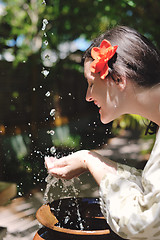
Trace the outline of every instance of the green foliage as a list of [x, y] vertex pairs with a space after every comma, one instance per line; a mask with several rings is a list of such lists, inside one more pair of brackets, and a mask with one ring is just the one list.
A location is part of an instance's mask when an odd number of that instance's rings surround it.
[[[25, 0], [15, 0], [11, 1], [7, 0], [3, 0], [4, 8], [3, 14], [0, 17], [0, 31], [1, 39], [0, 37], [1, 49], [2, 54], [6, 49], [12, 48], [12, 53], [15, 57], [15, 62], [21, 62], [27, 60], [28, 57], [36, 52], [41, 48], [42, 40], [42, 33], [41, 28], [42, 22], [42, 18], [45, 9], [42, 5], [41, 1], [34, 1], [34, 0], [26, 2]], [[12, 45], [8, 42], [12, 40]]]
[[148, 123], [149, 123], [148, 120], [138, 115], [134, 114], [126, 114], [124, 115], [123, 115], [117, 119], [114, 120], [112, 125], [113, 129], [113, 132], [115, 131], [114, 129], [120, 128], [123, 129], [129, 129], [136, 130], [142, 133], [144, 133], [145, 130]]
[[80, 137], [79, 135], [75, 136], [71, 136], [71, 135], [67, 137], [67, 138], [62, 141], [58, 138], [53, 141], [54, 142], [54, 146], [64, 148], [64, 149], [67, 148], [72, 149], [76, 150], [74, 149], [79, 149], [80, 143]]
[[[147, 36], [159, 46], [159, 42], [160, 34], [159, 30], [160, 12], [160, 1], [150, 0], [123, 0], [119, 1], [115, 0], [92, 0], [94, 1], [86, 0], [50, 0], [46, 1], [46, 4], [42, 4], [42, 0], [32, 0], [28, 1], [24, 0], [3, 0], [4, 6], [5, 6], [0, 16], [0, 35], [1, 53], [6, 49], [12, 48], [12, 53], [15, 57], [15, 61], [18, 62], [26, 61], [29, 56], [39, 51], [40, 53], [45, 47], [43, 42], [46, 38], [49, 44], [46, 48], [55, 49], [58, 53], [58, 45], [62, 42], [74, 40], [82, 35], [87, 39], [91, 40], [102, 32], [109, 28], [118, 24], [128, 25], [135, 28]], [[44, 35], [44, 31], [42, 29], [42, 25], [43, 19], [47, 19], [49, 24], [45, 28], [47, 35]], [[12, 39], [14, 39], [16, 44], [13, 46], [8, 46], [8, 40]], [[17, 44], [19, 35], [23, 38], [22, 44]]]

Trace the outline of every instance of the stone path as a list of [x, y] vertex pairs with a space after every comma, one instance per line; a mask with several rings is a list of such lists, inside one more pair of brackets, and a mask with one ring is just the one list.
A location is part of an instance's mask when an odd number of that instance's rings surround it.
[[[20, 197], [13, 200], [5, 206], [0, 206], [0, 226], [6, 228], [7, 230], [5, 237], [1, 236], [5, 233], [5, 229], [0, 234], [0, 240], [32, 240], [36, 232], [40, 227], [40, 225], [36, 219], [35, 214], [38, 209], [43, 203], [43, 192], [37, 192], [28, 197]], [[113, 160], [125, 163], [131, 165], [136, 166], [140, 163], [144, 162], [140, 154], [141, 150], [147, 149], [151, 146], [153, 142], [152, 140], [144, 141], [133, 138], [131, 132], [125, 132], [125, 134], [122, 134], [118, 137], [110, 139], [109, 143], [96, 150], [99, 153], [112, 159]], [[95, 197], [99, 196], [98, 188], [93, 178], [90, 174], [87, 173], [80, 176], [80, 181], [75, 182], [75, 188], [80, 189], [79, 194], [80, 197]], [[61, 189], [59, 189], [58, 192], [54, 192], [55, 195], [59, 197]]]
[[2, 239], [7, 240], [32, 240], [36, 232], [39, 228], [39, 224], [37, 220], [35, 218], [35, 214], [38, 208], [43, 204], [42, 199], [43, 201], [43, 197], [42, 193], [36, 192], [33, 196], [29, 198], [25, 198], [23, 197], [17, 198], [11, 201], [11, 203], [0, 207], [0, 226], [6, 227], [7, 229], [7, 233], [5, 237], [1, 237], [0, 240]]

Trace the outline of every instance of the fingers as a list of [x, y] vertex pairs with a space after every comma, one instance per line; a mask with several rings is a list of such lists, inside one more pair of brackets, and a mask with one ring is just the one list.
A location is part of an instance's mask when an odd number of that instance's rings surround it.
[[46, 168], [47, 168], [49, 173], [54, 176], [59, 178], [70, 179], [78, 176], [87, 170], [86, 164], [84, 164], [84, 158], [81, 153], [82, 152], [78, 152], [61, 158], [59, 159], [52, 157], [45, 157], [45, 162]]
[[59, 178], [70, 179], [71, 178], [69, 174], [68, 173], [67, 167], [63, 167], [65, 168], [53, 168], [49, 170], [49, 173], [54, 176]]
[[63, 167], [67, 165], [66, 159], [64, 157], [60, 159], [59, 159], [52, 157], [46, 157], [45, 155], [45, 163], [47, 168], [50, 169], [54, 167]]
[[71, 168], [67, 157], [64, 157], [60, 159], [57, 159], [53, 157], [47, 157], [46, 155], [45, 159], [45, 163], [47, 170], [48, 168], [48, 173], [58, 178], [62, 178], [68, 180], [76, 176], [78, 176], [78, 175], [74, 170], [72, 174], [72, 168]]
[[66, 158], [64, 157], [60, 159], [59, 159], [52, 157], [47, 157], [46, 155], [45, 160], [45, 165], [48, 170], [48, 171], [50, 174], [55, 175], [59, 177], [63, 175], [65, 176], [67, 171], [65, 170], [68, 168], [66, 168], [68, 165]]
[[54, 167], [54, 158], [53, 157], [49, 157], [45, 156], [45, 166], [48, 170]]

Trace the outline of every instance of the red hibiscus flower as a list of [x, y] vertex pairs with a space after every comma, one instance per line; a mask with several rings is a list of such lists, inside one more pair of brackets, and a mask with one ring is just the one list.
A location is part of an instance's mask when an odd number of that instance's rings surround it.
[[93, 47], [91, 50], [91, 55], [94, 60], [91, 64], [90, 67], [91, 72], [96, 73], [100, 72], [100, 75], [101, 79], [105, 79], [105, 78], [108, 74], [109, 69], [108, 65], [108, 61], [112, 58], [116, 51], [118, 47], [119, 46], [112, 46], [110, 42], [105, 39], [101, 42], [100, 47]]

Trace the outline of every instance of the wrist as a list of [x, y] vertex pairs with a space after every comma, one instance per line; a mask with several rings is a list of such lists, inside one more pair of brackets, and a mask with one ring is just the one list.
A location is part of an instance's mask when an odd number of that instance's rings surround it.
[[79, 158], [82, 160], [80, 160], [84, 169], [87, 171], [88, 169], [88, 163], [90, 155], [89, 157], [90, 150], [89, 152], [89, 150], [80, 150], [79, 153], [81, 157]]
[[82, 150], [82, 154], [83, 164], [85, 169], [90, 171], [91, 166], [95, 164], [93, 163], [95, 163], [97, 159], [97, 155], [100, 155], [96, 153], [96, 152], [88, 150]]
[[102, 178], [105, 174], [109, 173], [116, 174], [116, 172], [117, 164], [114, 162], [103, 156], [102, 156], [94, 151], [85, 151], [84, 153], [84, 157], [83, 159], [85, 160], [84, 164], [86, 165], [87, 171], [88, 169], [93, 176], [98, 184], [100, 184]]

